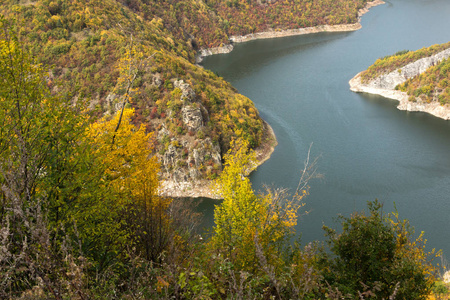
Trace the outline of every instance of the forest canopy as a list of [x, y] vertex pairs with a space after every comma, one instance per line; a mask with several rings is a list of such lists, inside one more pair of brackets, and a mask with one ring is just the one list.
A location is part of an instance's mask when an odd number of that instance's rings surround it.
[[[368, 203], [368, 211], [341, 218], [341, 234], [326, 226], [329, 246], [317, 242], [304, 245], [296, 238], [295, 226], [308, 192], [309, 167], [307, 162], [298, 189], [292, 192], [277, 188], [259, 192], [253, 190], [247, 173], [254, 167], [254, 148], [263, 142], [263, 124], [253, 103], [220, 77], [193, 64], [197, 47], [216, 45], [227, 40], [228, 34], [243, 34], [259, 30], [354, 22], [365, 0], [252, 2], [248, 1], [97, 1], [14, 1], [2, 2], [0, 21], [0, 239], [0, 299], [271, 299], [355, 299], [368, 298], [424, 299], [431, 293], [436, 269], [431, 263], [437, 254], [425, 250], [423, 236], [415, 237], [413, 229], [396, 214], [382, 214], [382, 206], [378, 201]], [[201, 219], [193, 201], [162, 197], [158, 194], [163, 166], [159, 160], [167, 153], [180, 153], [180, 163], [166, 167], [171, 174], [180, 169], [197, 166], [193, 154], [201, 145], [210, 152], [218, 146], [223, 157], [223, 173], [210, 153], [198, 166], [199, 175], [213, 179], [224, 200], [215, 208], [215, 226], [206, 234], [198, 228]], [[199, 128], [182, 113], [187, 111], [204, 121]], [[255, 12], [244, 26], [242, 13]], [[187, 147], [186, 140], [193, 140], [194, 148]]]

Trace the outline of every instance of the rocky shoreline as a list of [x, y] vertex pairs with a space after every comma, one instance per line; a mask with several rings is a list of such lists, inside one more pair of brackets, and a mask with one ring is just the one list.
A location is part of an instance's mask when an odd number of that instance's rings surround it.
[[349, 81], [350, 89], [355, 92], [360, 92], [374, 94], [399, 101], [398, 109], [414, 112], [424, 112], [446, 120], [450, 120], [450, 105], [441, 105], [439, 101], [425, 102], [419, 100], [414, 102], [409, 101], [409, 97], [406, 92], [395, 90], [395, 87], [410, 78], [418, 75], [424, 72], [430, 67], [437, 64], [442, 60], [450, 57], [450, 48], [431, 56], [423, 58], [393, 71], [387, 74], [384, 74], [366, 83], [362, 83], [361, 78], [362, 71], [359, 73]]
[[[322, 25], [314, 27], [302, 28], [286, 30], [275, 30], [251, 34], [243, 36], [232, 36], [229, 44], [219, 47], [204, 49], [200, 50], [196, 58], [196, 63], [200, 63], [204, 57], [212, 55], [229, 53], [234, 49], [233, 44], [259, 39], [275, 38], [324, 32], [340, 32], [355, 31], [361, 28], [361, 24], [358, 22], [353, 24], [329, 25]], [[159, 189], [160, 196], [181, 198], [184, 197], [204, 197], [214, 199], [221, 199], [221, 196], [211, 188], [211, 181], [207, 180], [186, 181], [168, 180], [163, 180]], [[269, 159], [277, 144], [276, 137], [270, 125], [264, 121], [264, 132], [263, 141], [260, 146], [255, 150], [257, 161], [257, 167]], [[379, 5], [386, 3], [381, 0], [375, 0], [366, 4], [364, 8], [359, 10], [358, 14], [359, 18], [364, 14], [368, 12], [370, 8]]]
[[[159, 190], [159, 195], [164, 197], [179, 198], [195, 198], [202, 197], [214, 199], [222, 199], [222, 196], [212, 189], [212, 181], [208, 180], [185, 181], [167, 180], [162, 180]], [[264, 131], [263, 140], [261, 144], [255, 151], [257, 162], [257, 166], [262, 165], [265, 161], [269, 159], [277, 144], [276, 137], [272, 128], [268, 123], [263, 120], [264, 124]]]
[[[301, 35], [324, 32], [346, 32], [360, 30], [362, 27], [359, 21], [357, 23], [351, 24], [329, 25], [321, 25], [313, 27], [283, 30], [274, 30], [263, 32], [259, 32], [242, 36], [230, 36], [230, 44], [219, 47], [204, 49], [200, 49], [196, 58], [196, 63], [201, 63], [204, 57], [212, 55], [230, 53], [233, 49], [233, 43], [241, 43], [259, 39], [263, 39], [283, 37]], [[375, 1], [368, 2], [365, 7], [359, 10], [358, 15], [359, 19], [373, 7], [386, 3], [381, 0], [373, 0]]]

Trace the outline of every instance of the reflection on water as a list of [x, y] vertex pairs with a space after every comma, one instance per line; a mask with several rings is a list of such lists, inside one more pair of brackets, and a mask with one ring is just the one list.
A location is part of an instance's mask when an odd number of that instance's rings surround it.
[[[388, 4], [377, 7], [363, 17], [361, 30], [350, 33], [332, 33], [254, 41], [237, 45], [231, 54], [211, 56], [205, 59], [204, 65], [229, 81], [242, 93], [254, 101], [262, 117], [272, 125], [279, 143], [270, 160], [250, 176], [255, 189], [261, 189], [264, 183], [294, 189], [310, 144], [313, 143], [312, 155], [320, 156], [319, 169], [325, 179], [311, 182], [311, 193], [306, 200], [306, 209], [311, 212], [300, 219], [298, 228], [304, 242], [323, 239], [322, 224], [334, 226], [333, 217], [364, 208], [367, 201], [377, 198], [384, 203], [384, 211], [393, 211], [395, 201], [401, 217], [409, 219], [418, 232], [425, 230], [429, 246], [444, 249], [444, 253], [450, 253], [450, 183], [450, 123], [422, 113], [411, 113], [397, 110], [395, 102], [378, 96], [350, 93], [348, 82], [353, 76], [370, 65], [378, 58], [405, 49], [413, 50], [434, 44], [450, 41], [450, 0], [392, 0]], [[199, 208], [205, 211], [206, 225], [211, 226], [213, 219], [213, 205], [218, 201], [206, 199]]]

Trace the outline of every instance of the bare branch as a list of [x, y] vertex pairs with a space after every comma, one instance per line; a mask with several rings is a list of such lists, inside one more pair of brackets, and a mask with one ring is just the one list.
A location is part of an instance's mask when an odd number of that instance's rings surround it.
[[300, 192], [303, 191], [307, 190], [308, 184], [311, 179], [320, 178], [324, 177], [323, 176], [323, 175], [317, 172], [317, 164], [320, 157], [320, 156], [316, 157], [311, 161], [310, 162], [311, 151], [313, 144], [312, 142], [309, 147], [306, 159], [304, 163], [304, 167], [301, 173], [301, 175], [296, 191], [295, 195], [299, 195]]

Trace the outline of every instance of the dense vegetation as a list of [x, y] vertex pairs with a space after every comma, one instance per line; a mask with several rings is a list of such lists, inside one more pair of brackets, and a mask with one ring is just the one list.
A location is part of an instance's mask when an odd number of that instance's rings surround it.
[[[450, 89], [449, 85], [450, 75], [448, 71], [450, 67], [450, 60], [446, 59], [431, 67], [423, 73], [417, 76], [410, 78], [402, 84], [396, 86], [396, 89], [405, 92], [410, 96], [409, 100], [414, 102], [419, 101], [430, 103], [433, 101], [439, 101], [442, 105], [450, 103]], [[422, 58], [431, 56], [450, 47], [450, 42], [444, 44], [434, 45], [430, 47], [420, 49], [416, 51], [411, 51], [405, 50], [397, 52], [396, 54], [379, 59], [365, 71], [361, 75], [361, 80], [366, 83], [383, 74], [387, 74], [408, 64], [416, 61]]]
[[[75, 100], [88, 100], [86, 105], [90, 110], [90, 114], [99, 117], [115, 114], [127, 98], [127, 106], [135, 109], [135, 114], [131, 121], [135, 124], [145, 124], [147, 131], [159, 131], [163, 129], [164, 134], [159, 135], [155, 150], [163, 155], [171, 144], [177, 145], [178, 152], [183, 152], [183, 159], [178, 162], [180, 168], [189, 165], [195, 146], [193, 140], [201, 141], [209, 138], [212, 144], [219, 145], [221, 150], [226, 152], [232, 137], [241, 137], [250, 141], [253, 148], [261, 144], [263, 133], [263, 125], [257, 110], [249, 99], [237, 93], [235, 89], [221, 78], [206, 70], [191, 63], [194, 59], [195, 51], [185, 42], [174, 37], [165, 27], [161, 19], [157, 18], [147, 20], [134, 13], [120, 3], [112, 0], [104, 1], [63, 1], [58, 2], [38, 1], [29, 3], [1, 6], [1, 10], [8, 17], [14, 17], [18, 20], [14, 24], [22, 45], [43, 64], [51, 66], [47, 83], [53, 91], [67, 95]], [[199, 128], [190, 128], [183, 119], [182, 110], [186, 105], [200, 112], [203, 122]], [[199, 176], [204, 177], [214, 175], [221, 170], [221, 166], [212, 165], [207, 167], [198, 166]], [[188, 102], [183, 101], [183, 91], [174, 84], [182, 80], [192, 93]], [[133, 72], [132, 81], [126, 78]], [[128, 83], [132, 84], [131, 89], [127, 89]]]
[[292, 196], [279, 188], [259, 194], [254, 192], [247, 176], [256, 159], [247, 141], [239, 139], [231, 143], [224, 170], [215, 183], [225, 200], [214, 209], [216, 224], [211, 233], [203, 237], [195, 230], [200, 218], [187, 203], [157, 196], [159, 166], [144, 126], [137, 127], [130, 122], [135, 111], [129, 108], [119, 112], [111, 119], [102, 119], [92, 122], [83, 111], [83, 103], [72, 104], [70, 98], [49, 91], [45, 70], [24, 52], [17, 40], [8, 30], [4, 30], [0, 42], [0, 117], [3, 122], [0, 132], [0, 200], [0, 297], [8, 299], [205, 299], [268, 299], [362, 299], [394, 297], [398, 299], [424, 299], [431, 292], [435, 271], [431, 263], [436, 253], [425, 253], [422, 234], [416, 238], [407, 222], [399, 220], [397, 214], [382, 216], [382, 206], [376, 201], [369, 205], [369, 214], [361, 213], [342, 219], [342, 234], [326, 228], [332, 254], [327, 254], [319, 244], [310, 244], [305, 247], [291, 243], [298, 214], [308, 190], [308, 180], [315, 176], [314, 163], [306, 164], [297, 189]]
[[[272, 29], [295, 28], [323, 24], [353, 23], [357, 21], [358, 10], [364, 6], [367, 0], [273, 1], [212, 1], [174, 0], [150, 2], [146, 0], [79, 0], [75, 1], [47, 0], [4, 0], [0, 8], [0, 12], [8, 19], [15, 19], [14, 26], [21, 43], [41, 63], [50, 67], [47, 83], [52, 91], [67, 95], [75, 100], [88, 101], [89, 113], [97, 118], [114, 115], [124, 104], [135, 109], [132, 124], [144, 124], [148, 132], [155, 131], [155, 149], [164, 165], [161, 174], [167, 179], [171, 178], [173, 169], [181, 170], [176, 176], [180, 181], [215, 178], [223, 167], [218, 157], [228, 150], [231, 139], [240, 137], [249, 141], [253, 149], [267, 142], [264, 137], [264, 125], [252, 102], [215, 74], [193, 64], [198, 49], [228, 43], [228, 36]], [[194, 151], [216, 159], [194, 160]], [[194, 127], [189, 122], [193, 117], [197, 119]]]
[[450, 103], [450, 88], [449, 84], [450, 78], [450, 59], [445, 59], [435, 66], [432, 66], [423, 73], [418, 76], [409, 79], [404, 83], [398, 86], [397, 89], [408, 93], [410, 101], [417, 101], [417, 99], [423, 102], [429, 103], [433, 101], [439, 101], [442, 105]]
[[121, 1], [145, 18], [151, 19], [155, 16], [159, 16], [179, 40], [193, 37], [190, 43], [201, 48], [217, 46], [223, 43], [228, 43], [228, 37], [235, 35], [241, 35], [270, 30], [277, 30], [298, 28], [329, 24], [329, 25], [357, 23], [359, 9], [363, 8], [368, 0], [323, 0], [311, 1], [299, 0], [277, 1], [255, 0], [227, 0], [191, 1], [168, 0], [155, 3], [144, 0]]
[[430, 47], [420, 49], [416, 51], [412, 51], [404, 50], [397, 52], [396, 54], [387, 56], [379, 59], [365, 71], [361, 75], [362, 82], [368, 82], [373, 79], [383, 74], [387, 74], [408, 64], [418, 60], [422, 58], [430, 56], [442, 51], [450, 47], [450, 42], [444, 44], [434, 45]]
[[[342, 219], [342, 234], [325, 227], [329, 240], [329, 254], [319, 242], [303, 246], [292, 241], [297, 218], [308, 191], [308, 180], [314, 176], [314, 166], [306, 165], [297, 190], [291, 195], [279, 189], [255, 193], [246, 175], [254, 164], [253, 148], [262, 142], [262, 121], [250, 100], [239, 94], [224, 80], [192, 64], [197, 46], [210, 46], [226, 40], [227, 35], [271, 28], [355, 21], [357, 10], [367, 1], [303, 1], [266, 3], [197, 1], [161, 2], [97, 0], [71, 1], [24, 1], [2, 1], [0, 24], [0, 299], [11, 299], [361, 299], [396, 297], [400, 299], [425, 299], [432, 287], [435, 270], [430, 263], [437, 253], [425, 253], [423, 236], [414, 237], [413, 230], [395, 214], [385, 215], [379, 202], [369, 203], [369, 210]], [[181, 148], [184, 164], [194, 164], [189, 158], [191, 149], [181, 142], [183, 137], [199, 143], [208, 139], [223, 148], [225, 167], [222, 173], [208, 160], [208, 167], [198, 166], [204, 176], [218, 177], [215, 184], [225, 199], [215, 210], [215, 227], [206, 236], [197, 228], [201, 218], [193, 209], [193, 202], [158, 197], [160, 165], [156, 157], [173, 148]], [[189, 127], [182, 116], [185, 107], [202, 112], [207, 124], [198, 130]], [[252, 28], [240, 24], [242, 11], [259, 13], [248, 22]], [[303, 13], [292, 14], [292, 7]]]
[[266, 299], [272, 297], [280, 299], [365, 299], [394, 297], [398, 299], [425, 299], [433, 285], [435, 270], [431, 263], [436, 253], [426, 253], [422, 234], [416, 238], [407, 222], [399, 219], [397, 214], [382, 215], [382, 206], [376, 201], [369, 204], [369, 213], [358, 213], [342, 220], [342, 233], [338, 234], [326, 226], [331, 253], [327, 254], [319, 244], [310, 244], [305, 247], [291, 243], [297, 218], [303, 199], [308, 193], [308, 182], [315, 174], [314, 163], [305, 165], [297, 190], [291, 195], [280, 189], [268, 190], [260, 195], [254, 192], [246, 175], [254, 164], [255, 157], [247, 141], [240, 139], [233, 142], [225, 159], [225, 169], [215, 183], [225, 200], [215, 208], [215, 226], [210, 234], [203, 237], [195, 230], [200, 218], [187, 203], [157, 196], [159, 167], [144, 126], [137, 127], [130, 122], [134, 112], [131, 108], [119, 112], [111, 119], [103, 119], [92, 122], [83, 111], [83, 103], [72, 104], [70, 98], [50, 92], [44, 69], [24, 52], [14, 35], [4, 28], [0, 42], [0, 116], [3, 123], [0, 132], [0, 200], [0, 297], [10, 299], [173, 299], [216, 299], [237, 298]]

